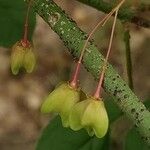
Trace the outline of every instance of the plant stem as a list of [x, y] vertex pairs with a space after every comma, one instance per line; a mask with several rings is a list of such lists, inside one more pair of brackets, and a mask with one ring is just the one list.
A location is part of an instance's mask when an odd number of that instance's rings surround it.
[[110, 18], [112, 14], [112, 10], [108, 15], [103, 18], [94, 28], [91, 32], [86, 40], [84, 45], [81, 51], [81, 54], [77, 63], [73, 76], [72, 80], [70, 81], [70, 85], [75, 88], [77, 88], [77, 85], [79, 73], [81, 65], [81, 62], [87, 46], [89, 41], [93, 34], [99, 26], [104, 25], [105, 22], [106, 24], [106, 20], [109, 20], [106, 18]]
[[86, 40], [84, 45], [81, 51], [81, 54], [77, 63], [72, 79], [70, 82], [70, 85], [75, 88], [77, 88], [78, 80], [79, 73], [81, 66], [81, 62], [83, 58], [83, 56], [85, 52], [87, 46], [90, 39], [95, 32], [99, 26], [104, 26], [105, 24], [113, 14], [116, 10], [118, 14], [118, 10], [122, 4], [123, 4], [125, 0], [123, 0], [114, 8], [113, 9], [109, 14], [108, 14], [100, 21], [98, 23], [93, 29], [90, 33], [87, 39]]
[[[103, 86], [104, 90], [112, 96], [114, 101], [118, 106], [132, 122], [141, 135], [143, 140], [149, 145], [150, 145], [150, 113], [146, 108], [142, 102], [140, 100], [132, 91], [128, 86], [125, 81], [122, 80], [122, 79], [109, 63], [107, 63], [107, 69], [105, 73], [105, 77]], [[51, 1], [47, 0], [33, 0], [33, 4], [32, 7], [48, 24], [60, 37], [68, 48], [68, 49], [72, 55], [76, 58], [80, 58], [81, 48], [82, 46], [86, 37], [86, 34], [82, 31], [81, 30], [73, 20], [67, 16], [63, 10], [52, 0]], [[93, 76], [97, 80], [99, 79], [100, 69], [103, 66], [104, 62], [104, 58], [101, 54], [96, 46], [91, 42], [90, 43], [83, 57], [82, 63], [83, 63], [85, 67]]]
[[97, 99], [101, 98], [101, 93], [102, 85], [104, 78], [104, 76], [107, 66], [108, 59], [111, 51], [112, 42], [113, 40], [115, 27], [118, 13], [118, 10], [116, 10], [113, 24], [112, 28], [111, 35], [109, 43], [109, 47], [108, 48], [106, 57], [104, 61], [104, 64], [102, 68], [102, 72], [100, 76], [98, 85], [97, 86], [96, 90], [94, 94], [94, 98]]
[[[125, 8], [123, 8], [119, 10], [118, 17], [119, 19], [125, 22], [130, 22], [142, 27], [149, 28], [150, 28], [150, 20], [139, 16], [138, 13], [139, 7], [137, 10], [127, 7]], [[110, 12], [114, 6], [114, 3], [110, 3], [106, 2], [103, 0], [76, 0], [78, 1], [95, 8], [106, 13]], [[141, 7], [141, 9], [144, 4], [141, 2], [142, 3], [138, 6], [140, 7]], [[148, 9], [150, 6], [150, 4], [146, 3]]]
[[28, 43], [28, 26], [29, 14], [32, 1], [33, 0], [29, 0], [28, 6], [25, 19], [24, 29], [24, 33], [23, 40], [22, 41], [24, 45], [25, 43], [25, 47]]
[[131, 55], [130, 40], [130, 34], [129, 29], [125, 29], [124, 34], [124, 39], [126, 51], [126, 66], [127, 70], [128, 82], [129, 86], [133, 91], [134, 89], [132, 75], [132, 62]]

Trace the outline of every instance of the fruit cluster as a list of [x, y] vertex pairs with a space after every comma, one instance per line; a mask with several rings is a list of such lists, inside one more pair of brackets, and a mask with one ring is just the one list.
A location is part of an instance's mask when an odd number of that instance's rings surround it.
[[[83, 128], [88, 132], [89, 136], [91, 136], [95, 135], [99, 138], [102, 138], [106, 134], [108, 129], [109, 121], [106, 109], [103, 101], [101, 98], [101, 91], [102, 85], [104, 78], [105, 72], [107, 68], [107, 64], [108, 58], [110, 54], [112, 42], [113, 39], [115, 26], [119, 8], [123, 4], [124, 0], [122, 0], [110, 13], [99, 22], [91, 32], [88, 37], [81, 51], [80, 57], [78, 61], [72, 78], [70, 82], [61, 84], [51, 93], [49, 95], [46, 99], [42, 105], [41, 110], [41, 112], [45, 113], [49, 113], [51, 112], [59, 114], [61, 118], [63, 126], [65, 127], [69, 127], [73, 130], [75, 131], [79, 130]], [[107, 54], [102, 67], [102, 71], [100, 75], [99, 82], [95, 92], [93, 96], [88, 96], [79, 88], [78, 87], [78, 77], [80, 69], [81, 63], [85, 50], [86, 47], [90, 38], [96, 29], [101, 25], [103, 26], [108, 20], [113, 13], [115, 13], [114, 21], [113, 23]]]
[[35, 66], [36, 62], [35, 56], [33, 52], [33, 47], [28, 41], [28, 44], [27, 45], [23, 45], [25, 44], [21, 41], [17, 41], [19, 42], [16, 42], [12, 48], [11, 61], [11, 68], [12, 72], [14, 75], [18, 74], [18, 73], [21, 68], [23, 68], [27, 71], [25, 72], [31, 73], [33, 70]]
[[[99, 22], [91, 32], [88, 37], [81, 51], [80, 57], [77, 63], [74, 73], [70, 82], [66, 82], [61, 84], [57, 86], [55, 90], [50, 93], [43, 103], [41, 107], [41, 112], [45, 113], [49, 113], [51, 112], [59, 114], [61, 118], [64, 127], [69, 127], [75, 131], [79, 130], [83, 128], [87, 131], [90, 136], [96, 135], [99, 139], [106, 135], [108, 129], [109, 121], [106, 109], [103, 101], [101, 97], [101, 91], [102, 85], [107, 67], [108, 58], [110, 53], [114, 32], [118, 11], [121, 6], [125, 0], [122, 0], [112, 11]], [[115, 12], [115, 15], [111, 33], [107, 54], [102, 67], [102, 71], [99, 78], [99, 82], [95, 92], [93, 96], [88, 96], [79, 88], [78, 83], [78, 77], [80, 70], [81, 62], [87, 45], [92, 35], [99, 26], [103, 26]], [[20, 68], [24, 68], [29, 73], [33, 71], [36, 62], [35, 57], [33, 52], [33, 48], [27, 38], [28, 28], [28, 17], [29, 9], [31, 4], [31, 0], [29, 2], [26, 18], [24, 33], [24, 38], [20, 41], [15, 44], [12, 49], [11, 62], [11, 67], [13, 74], [18, 74]]]
[[69, 83], [64, 83], [60, 85], [51, 93], [49, 95], [45, 100], [41, 108], [41, 112], [46, 113], [52, 112], [57, 113], [61, 116], [62, 123], [64, 127], [69, 127], [73, 130], [76, 131], [82, 129], [80, 128], [85, 128], [90, 136], [93, 136], [94, 134], [99, 138], [103, 137], [106, 133], [108, 128], [108, 118], [106, 110], [103, 101], [99, 99], [95, 99], [94, 97], [86, 96], [86, 94], [83, 96], [83, 92], [80, 88], [76, 89], [72, 87], [71, 87]]

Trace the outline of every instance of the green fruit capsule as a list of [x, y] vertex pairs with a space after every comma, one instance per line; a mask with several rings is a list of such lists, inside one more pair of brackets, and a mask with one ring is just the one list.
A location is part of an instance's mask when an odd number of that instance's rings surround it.
[[16, 42], [12, 48], [11, 61], [11, 69], [13, 74], [16, 75], [18, 74], [19, 70], [23, 65], [23, 61], [25, 53], [25, 48], [23, 47], [22, 46], [20, 42]]
[[108, 117], [104, 104], [102, 100], [96, 100], [93, 98], [89, 98], [76, 104], [72, 110], [69, 117], [69, 121], [71, 129], [76, 130], [78, 130], [82, 128], [85, 128], [90, 136], [92, 136], [95, 134], [98, 138], [102, 138], [106, 133], [108, 129], [108, 123], [109, 125]]
[[36, 64], [36, 60], [35, 56], [33, 52], [33, 47], [28, 47], [26, 50], [26, 51], [23, 63], [25, 70], [26, 68], [27, 73], [31, 73], [33, 71]]
[[70, 126], [69, 125], [69, 120], [68, 122], [70, 112], [75, 104], [80, 100], [80, 91], [79, 89], [75, 89], [71, 87], [70, 86], [68, 83], [64, 83], [60, 85], [53, 91], [49, 95], [45, 100], [41, 107], [41, 112], [44, 113], [54, 112], [59, 114], [61, 117], [63, 126], [66, 127]]
[[16, 43], [12, 48], [11, 61], [11, 69], [13, 74], [16, 75], [17, 75], [20, 69], [20, 68], [24, 68], [28, 73], [31, 73], [33, 70], [35, 66], [36, 62], [35, 56], [33, 52], [33, 48], [29, 41], [27, 41], [27, 43], [22, 42], [22, 40], [17, 42]]
[[79, 130], [84, 127], [82, 125], [81, 123], [82, 115], [84, 114], [85, 110], [89, 104], [91, 102], [89, 101], [86, 100], [82, 101], [76, 104], [75, 105], [71, 111], [69, 116], [69, 120], [70, 128], [75, 131]]

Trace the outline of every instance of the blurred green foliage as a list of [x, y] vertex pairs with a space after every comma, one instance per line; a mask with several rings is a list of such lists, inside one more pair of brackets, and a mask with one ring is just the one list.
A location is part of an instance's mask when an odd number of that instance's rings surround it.
[[96, 150], [100, 149], [107, 150], [109, 145], [109, 134], [107, 134], [104, 138], [100, 139], [99, 139], [95, 137], [89, 137], [86, 131], [84, 130], [82, 130], [75, 132], [72, 130], [68, 128], [63, 128], [62, 126], [60, 117], [55, 117], [44, 130], [42, 135], [37, 145], [36, 150], [92, 150], [90, 149]]
[[[24, 24], [26, 15], [27, 8], [27, 4], [23, 1], [25, 0], [0, 0], [0, 46], [9, 47], [10, 47], [19, 40], [23, 37]], [[35, 12], [34, 14], [32, 10], [31, 11], [29, 18], [29, 40], [31, 40], [31, 36], [32, 36], [35, 25], [35, 19], [36, 21]]]
[[[53, 119], [44, 130], [41, 137], [38, 142], [36, 150], [79, 150], [100, 150], [100, 149], [104, 150], [108, 150], [109, 148], [109, 143], [110, 139], [109, 132], [107, 134], [104, 138], [99, 139], [94, 136], [95, 137], [89, 137], [85, 130], [81, 130], [76, 132], [68, 128], [63, 128], [59, 117], [57, 117]], [[105, 104], [109, 117], [110, 123], [114, 121], [122, 114], [121, 112], [116, 105], [115, 106], [112, 100], [107, 100], [106, 99]]]
[[[84, 150], [107, 150], [111, 149], [110, 141], [111, 141], [110, 133], [110, 129], [105, 137], [101, 139], [96, 138], [95, 136], [93, 137], [89, 137], [85, 130], [81, 130], [76, 132], [68, 128], [63, 128], [62, 125], [60, 117], [55, 117], [48, 125], [44, 130], [37, 144], [36, 150]], [[148, 150], [148, 149], [146, 145], [141, 139], [141, 138], [135, 130], [134, 127], [131, 131], [130, 129], [125, 139], [124, 150], [135, 150], [133, 149], [140, 150]], [[114, 103], [111, 99], [109, 99], [105, 101], [105, 105], [107, 110], [110, 122], [110, 124], [112, 123], [119, 118], [122, 114], [122, 113], [119, 109]], [[148, 109], [150, 105], [150, 101], [146, 101], [145, 104]]]
[[125, 150], [149, 150], [149, 149], [145, 143], [141, 140], [141, 138], [135, 129], [133, 127], [133, 129], [129, 131], [126, 137], [125, 144]]

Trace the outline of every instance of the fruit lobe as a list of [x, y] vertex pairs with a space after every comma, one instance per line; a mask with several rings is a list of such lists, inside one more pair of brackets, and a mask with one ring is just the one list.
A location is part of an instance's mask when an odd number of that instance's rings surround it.
[[68, 121], [70, 112], [75, 104], [80, 100], [80, 91], [79, 89], [75, 89], [71, 87], [70, 86], [68, 83], [64, 83], [60, 85], [54, 90], [54, 91], [50, 93], [48, 97], [46, 98], [41, 107], [41, 112], [44, 113], [54, 112], [59, 114], [61, 117], [63, 126], [66, 127], [70, 126]]
[[13, 45], [12, 50], [10, 64], [11, 62], [11, 69], [13, 74], [16, 75], [18, 74], [20, 69], [23, 68], [29, 73], [31, 73], [33, 70], [35, 66], [36, 62], [35, 56], [33, 52], [33, 46], [29, 43], [31, 42], [27, 42], [27, 44], [23, 44], [25, 43], [21, 41], [23, 40], [17, 42]]
[[33, 48], [31, 46], [29, 49], [28, 47], [28, 51], [27, 49], [25, 56], [24, 57], [23, 65], [24, 63], [24, 68], [26, 69], [27, 73], [31, 73], [33, 71], [36, 64], [36, 60], [35, 56], [33, 52]]
[[20, 42], [16, 42], [13, 46], [12, 48], [11, 61], [11, 68], [12, 72], [14, 75], [18, 74], [19, 70], [23, 65], [23, 61], [25, 53], [25, 48], [21, 46]]
[[81, 128], [85, 128], [90, 136], [92, 136], [95, 134], [98, 138], [102, 138], [106, 133], [108, 129], [108, 123], [109, 125], [108, 117], [104, 104], [102, 100], [97, 100], [93, 98], [89, 98], [76, 104], [72, 110], [69, 117], [69, 122], [71, 129], [75, 130], [80, 130]]

